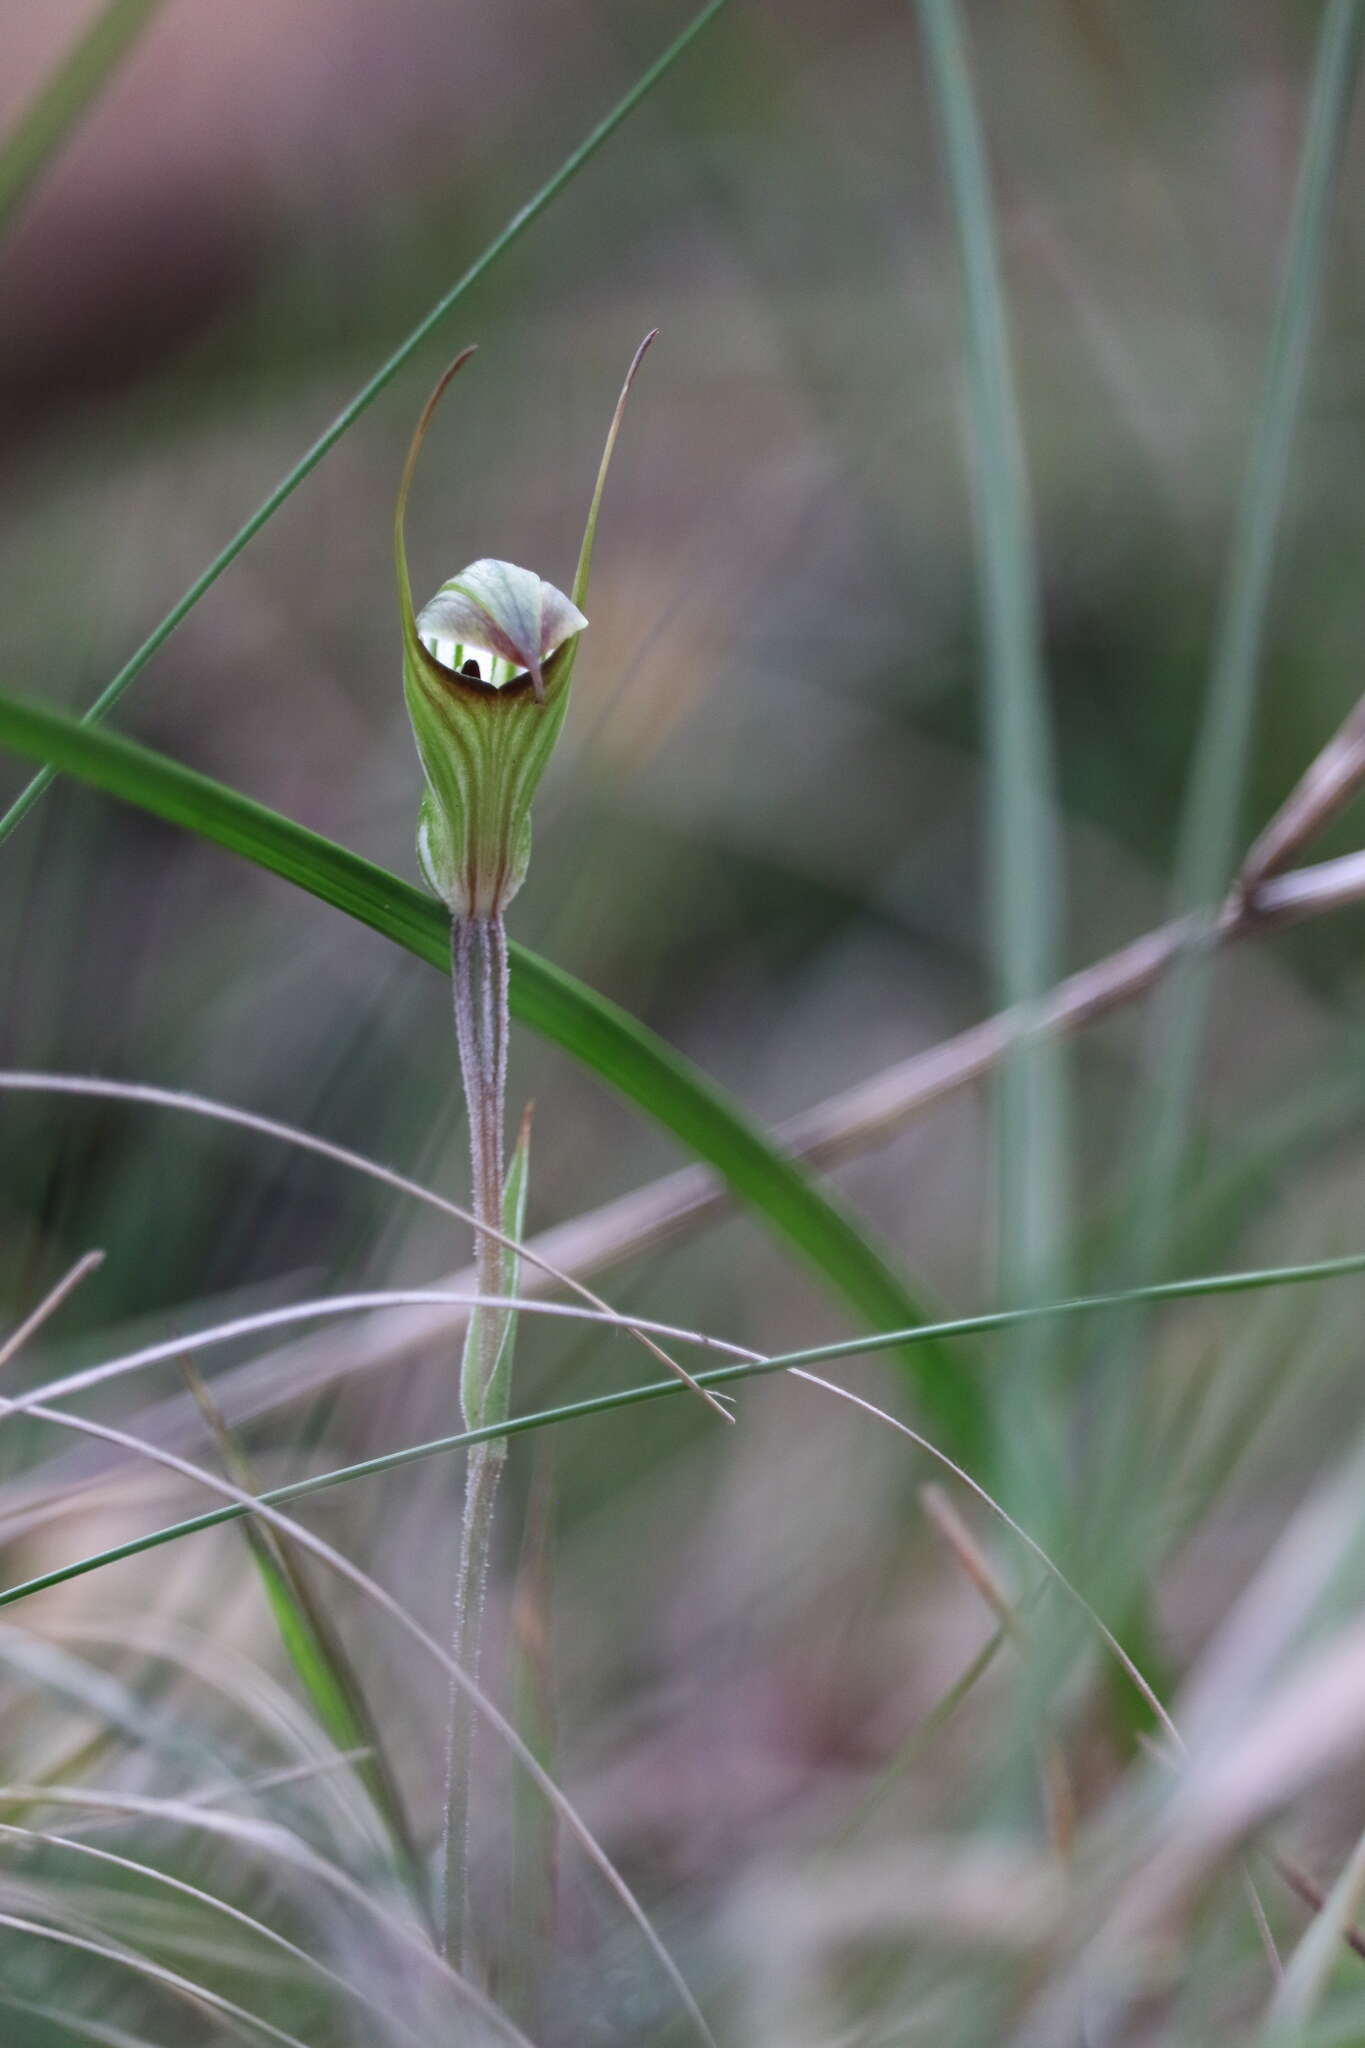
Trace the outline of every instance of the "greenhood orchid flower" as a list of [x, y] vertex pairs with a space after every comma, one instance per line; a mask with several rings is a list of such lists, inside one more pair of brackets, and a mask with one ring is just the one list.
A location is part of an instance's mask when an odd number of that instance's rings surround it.
[[[577, 646], [588, 624], [583, 605], [606, 475], [628, 394], [652, 332], [633, 357], [610, 424], [589, 508], [571, 595], [517, 564], [482, 557], [445, 582], [420, 612], [414, 612], [405, 547], [405, 507], [418, 455], [441, 395], [473, 351], [465, 350], [440, 379], [417, 424], [399, 485], [394, 531], [405, 696], [426, 784], [419, 808], [418, 857], [424, 878], [450, 911], [453, 1010], [469, 1127], [472, 1208], [479, 1301], [467, 1323], [458, 1394], [467, 1429], [505, 1421], [509, 1406], [528, 1168], [529, 1125], [525, 1121], [508, 1171], [504, 1135], [510, 1022], [508, 945], [503, 913], [525, 877], [530, 847], [532, 800], [564, 721]], [[453, 1683], [447, 1727], [446, 1796], [438, 1870], [438, 1914], [447, 1953], [477, 1975], [472, 1906], [469, 1809], [474, 1713], [463, 1684]], [[507, 1444], [496, 1438], [472, 1446], [467, 1464], [463, 1521], [454, 1595], [454, 1654], [457, 1670], [477, 1680], [496, 1493]], [[662, 1351], [659, 1357], [727, 1422], [733, 1417]]]
[[[524, 879], [530, 850], [532, 800], [563, 723], [579, 639], [588, 623], [582, 608], [606, 473], [629, 390], [652, 333], [635, 353], [610, 425], [589, 510], [570, 597], [529, 569], [483, 557], [444, 583], [419, 614], [414, 612], [405, 544], [405, 508], [416, 462], [441, 395], [473, 351], [466, 349], [442, 376], [417, 423], [399, 484], [394, 531], [406, 701], [425, 780], [418, 821], [418, 858], [425, 880], [450, 911], [454, 1019], [469, 1123], [472, 1209], [480, 1306], [468, 1322], [458, 1390], [467, 1428], [503, 1420], [508, 1412], [519, 1266], [516, 1245], [523, 1229], [527, 1168], [526, 1125], [507, 1173], [504, 1150], [510, 977], [504, 911]], [[438, 1879], [446, 1952], [473, 1966], [468, 1802], [474, 1714], [462, 1686], [453, 1684], [447, 1730], [446, 1793]], [[495, 1498], [506, 1445], [496, 1440], [475, 1445], [468, 1462], [453, 1621], [458, 1669], [477, 1679]]]
[[456, 918], [499, 918], [522, 884], [529, 859], [532, 801], [563, 724], [579, 638], [589, 623], [582, 610], [605, 475], [629, 389], [651, 334], [636, 353], [610, 425], [570, 597], [527, 568], [483, 558], [445, 582], [418, 614], [414, 612], [405, 550], [404, 517], [410, 483], [431, 418], [446, 387], [474, 351], [466, 349], [443, 375], [417, 424], [401, 480], [395, 519], [395, 552], [403, 643], [404, 692], [426, 784], [419, 810], [417, 845], [422, 877]]

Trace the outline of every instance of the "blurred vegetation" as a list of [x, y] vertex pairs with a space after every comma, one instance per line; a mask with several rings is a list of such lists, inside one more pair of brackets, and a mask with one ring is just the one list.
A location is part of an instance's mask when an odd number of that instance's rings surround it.
[[[635, 1014], [770, 1126], [951, 1036], [1016, 994], [999, 936], [1001, 791], [1022, 793], [993, 721], [961, 265], [926, 18], [957, 20], [983, 131], [1026, 468], [1059, 872], [1056, 971], [1077, 970], [1168, 915], [1287, 247], [1314, 77], [1336, 20], [1349, 92], [1357, 0], [1210, 0], [1201, 8], [734, 0], [484, 276], [186, 618], [127, 694], [113, 725], [410, 878], [418, 774], [401, 694], [389, 526], [410, 423], [443, 361], [478, 341], [418, 475], [407, 524], [419, 595], [474, 556], [508, 556], [567, 586], [606, 414], [635, 341], [657, 324], [603, 513], [585, 643], [512, 934]], [[624, 1408], [513, 1443], [485, 1680], [640, 1896], [723, 2044], [1365, 2042], [1365, 1967], [1339, 1937], [1300, 1949], [1312, 1912], [1271, 1858], [1328, 1892], [1362, 1833], [1360, 1282], [1344, 1279], [970, 1340], [996, 1433], [978, 1478], [1026, 1523], [1156, 1686], [1190, 1746], [1180, 1759], [1083, 1614], [974, 1496], [946, 1482], [962, 1529], [925, 1507], [925, 1455], [850, 1405], [780, 1375], [740, 1389], [733, 1432], [686, 1399]], [[686, 23], [674, 6], [361, 0], [155, 7], [15, 201], [0, 244], [0, 691], [80, 713], [389, 353]], [[438, 1830], [443, 1674], [353, 1585], [232, 1525], [107, 1566], [0, 1615], [0, 1824], [0, 1917], [0, 2035], [17, 2043], [493, 2040], [434, 1964], [418, 1877]], [[0, 1302], [16, 1326], [89, 1248], [105, 1261], [7, 1367], [8, 1396], [159, 1339], [182, 1338], [261, 1487], [456, 1432], [458, 1329], [390, 1338], [403, 1311], [199, 1348], [210, 1324], [319, 1295], [447, 1283], [469, 1248], [450, 1217], [262, 1136], [140, 1105], [0, 1091]], [[463, 1201], [465, 1137], [447, 1000], [428, 967], [275, 877], [89, 788], [62, 780], [0, 846], [0, 1061], [189, 1090], [301, 1127]], [[1361, 911], [1347, 907], [1222, 954], [1155, 1264], [1140, 1212], [1163, 1069], [1148, 1003], [1129, 1004], [1060, 1047], [1070, 1231], [1033, 1297], [1334, 1256], [1364, 1248]], [[1242, 851], [1358, 699], [1365, 585], [1362, 127], [1345, 124], [1236, 806]], [[686, 2019], [638, 1931], [542, 1805], [512, 1804], [514, 1772], [489, 1736], [482, 1820], [491, 1995], [537, 2044], [677, 2042]], [[992, 1306], [1045, 1190], [983, 1081], [845, 1156], [827, 1178], [921, 1300], [951, 1314]], [[856, 1333], [849, 1305], [734, 1209], [593, 1279], [613, 1306], [774, 1354]], [[16, 1416], [0, 1441], [5, 1586], [212, 1505], [183, 1474]], [[685, 1163], [679, 1144], [541, 1036], [516, 1033], [511, 1097], [537, 1104], [531, 1230], [565, 1224]], [[449, 1455], [330, 1490], [296, 1512], [444, 1640], [462, 1475]], [[519, 1335], [519, 1411], [653, 1378], [628, 1337], [538, 1317]], [[73, 1410], [221, 1473], [223, 1449], [171, 1363], [82, 1394]], [[100, 10], [53, 0], [0, 27], [0, 152]], [[878, 1355], [821, 1369], [906, 1423], [927, 1427], [902, 1361]], [[1313, 861], [1359, 846], [1358, 803], [1312, 841]], [[1247, 1875], [1289, 1969], [1277, 2007]], [[291, 1641], [273, 1569], [319, 1631]], [[319, 1707], [317, 1657], [361, 1696]], [[383, 1756], [355, 1762], [342, 1732], [374, 1725]], [[32, 766], [0, 755], [0, 808]]]

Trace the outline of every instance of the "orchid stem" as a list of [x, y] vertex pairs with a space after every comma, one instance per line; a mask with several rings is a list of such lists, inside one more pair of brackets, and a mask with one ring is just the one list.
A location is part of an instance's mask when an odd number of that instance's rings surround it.
[[[505, 1108], [509, 1027], [507, 941], [502, 915], [454, 917], [452, 928], [452, 974], [456, 1031], [468, 1113], [478, 1293], [491, 1298], [506, 1292], [506, 1252], [498, 1234], [503, 1228]], [[452, 1683], [447, 1728], [445, 1804], [437, 1915], [445, 1930], [446, 1954], [468, 1975], [477, 1976], [471, 1905], [471, 1772], [476, 1713], [465, 1691]], [[454, 1597], [453, 1657], [468, 1678], [478, 1679], [497, 1487], [506, 1453], [502, 1442], [476, 1445], [468, 1460], [461, 1546]], [[461, 1392], [465, 1427], [479, 1427], [508, 1317], [481, 1311], [468, 1326]]]

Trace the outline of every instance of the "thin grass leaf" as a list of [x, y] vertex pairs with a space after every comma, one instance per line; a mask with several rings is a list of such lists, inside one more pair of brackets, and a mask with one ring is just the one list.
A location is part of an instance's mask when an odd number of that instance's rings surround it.
[[1270, 2005], [1262, 2037], [1263, 2048], [1300, 2048], [1305, 2030], [1323, 1999], [1332, 1973], [1344, 1951], [1344, 1940], [1353, 1925], [1365, 1891], [1365, 1835], [1357, 1843], [1319, 1912], [1313, 1918], [1290, 1959]]
[[[277, 1878], [290, 1878], [303, 1906], [318, 1888], [359, 1912], [367, 1941], [382, 1935], [403, 1958], [405, 1967], [419, 1970], [458, 1994], [462, 2002], [525, 2048], [524, 2038], [507, 2017], [442, 1958], [417, 1922], [392, 1910], [369, 1877], [363, 1882], [313, 1848], [305, 1839], [277, 1822], [209, 1810], [192, 1797], [165, 1798], [99, 1787], [8, 1784], [0, 1786], [0, 1811], [42, 1804], [96, 1814], [121, 1815], [183, 1829], [195, 1840], [227, 1842], [254, 1858]], [[276, 1785], [291, 1781], [286, 1773], [270, 1774]]]
[[[1233, 1294], [1365, 1275], [1365, 1252], [1337, 1259], [1192, 1278], [1012, 1310], [1002, 1310], [803, 1350], [704, 1371], [696, 1377], [706, 1386], [721, 1387], [797, 1367], [872, 1354], [885, 1349], [1002, 1330], [1029, 1318], [1043, 1319], [1125, 1310], [1141, 1305]], [[470, 1448], [474, 1444], [603, 1414], [685, 1391], [682, 1381], [672, 1378], [592, 1397], [415, 1445], [269, 1490], [257, 1498], [266, 1507], [278, 1506], [353, 1480], [385, 1473], [428, 1458]], [[100, 1568], [252, 1512], [252, 1507], [238, 1504], [214, 1509], [108, 1548], [8, 1588], [0, 1588], [0, 1608]]]
[[[710, 0], [535, 194], [512, 218], [334, 419], [142, 643], [84, 714], [85, 722], [96, 723], [107, 714], [193, 608], [370, 405], [394, 379], [446, 314], [545, 210], [673, 66], [728, 0]], [[0, 819], [0, 844], [6, 839], [51, 784], [59, 764], [48, 764], [35, 776]]]
[[[372, 1178], [467, 1224], [476, 1222], [470, 1210], [371, 1159], [289, 1125], [188, 1092], [162, 1089], [149, 1084], [88, 1077], [49, 1075], [0, 1069], [0, 1091], [31, 1091], [91, 1095], [168, 1107], [234, 1125], [286, 1143]], [[645, 1334], [639, 1319], [617, 1319], [605, 1301], [578, 1278], [554, 1265], [528, 1244], [504, 1246], [517, 1251], [520, 1261], [574, 1293], [611, 1321], [620, 1321], [644, 1348], [686, 1380], [684, 1369]], [[29, 1326], [21, 1326], [0, 1344], [0, 1366], [25, 1340]], [[103, 1257], [91, 1253], [63, 1284], [71, 1287]], [[683, 1341], [706, 1342], [689, 1331]], [[40, 1312], [44, 1316], [52, 1311], [49, 1303]]]
[[[512, 1015], [578, 1058], [720, 1172], [735, 1191], [872, 1325], [901, 1327], [925, 1321], [919, 1305], [863, 1231], [688, 1062], [624, 1011], [538, 956], [513, 943], [510, 1000]], [[0, 745], [43, 761], [256, 862], [399, 943], [445, 975], [448, 970], [448, 915], [435, 900], [372, 862], [163, 755], [36, 705], [0, 696]], [[968, 1371], [932, 1348], [915, 1354], [912, 1368], [926, 1413], [964, 1455], [979, 1456], [985, 1441], [984, 1403]]]
[[[1054, 823], [1054, 783], [1033, 526], [984, 146], [956, 0], [917, 0], [931, 85], [938, 112], [962, 274], [970, 450], [987, 710], [993, 939], [1001, 1004], [1027, 1012], [1057, 981], [1061, 911], [1060, 868]], [[1002, 1283], [1007, 1293], [1056, 1282], [1063, 1229], [1058, 1043], [1055, 1039], [1021, 1037], [1003, 1062], [1000, 1212]]]
[[[575, 1806], [544, 1769], [511, 1724], [477, 1683], [392, 1593], [332, 1545], [256, 1497], [247, 1496], [231, 1482], [158, 1445], [121, 1430], [55, 1409], [31, 1408], [35, 1420], [108, 1444], [171, 1472], [256, 1515], [354, 1589], [389, 1620], [458, 1686], [560, 1817], [640, 1933], [704, 2048], [716, 2048], [715, 2039], [686, 1980], [628, 1883]], [[439, 1958], [452, 1982], [508, 2035], [526, 2044], [519, 2030], [481, 1994], [477, 1986]], [[11, 1404], [0, 1402], [0, 1415]]]
[[202, 2017], [213, 2016], [282, 2044], [282, 2048], [308, 2048], [301, 2039], [230, 1999], [133, 1950], [94, 1939], [5, 1912], [0, 1912], [0, 1926], [33, 1941], [43, 1941], [120, 1966], [142, 1977], [192, 2007]]
[[249, 1336], [270, 1333], [299, 1322], [385, 1308], [416, 1306], [461, 1306], [472, 1311], [482, 1306], [544, 1317], [586, 1321], [632, 1334], [650, 1330], [733, 1357], [758, 1360], [761, 1354], [722, 1339], [668, 1325], [564, 1303], [524, 1300], [519, 1296], [493, 1297], [442, 1289], [389, 1289], [325, 1296], [259, 1311], [144, 1346], [132, 1352], [73, 1371], [3, 1401], [3, 1413], [11, 1417], [24, 1414], [41, 1401], [63, 1399], [168, 1360], [181, 1361], [189, 1348], [198, 1351]]
[[[1208, 689], [1182, 823], [1172, 910], [1190, 929], [1156, 1000], [1130, 1150], [1138, 1163], [1133, 1220], [1123, 1239], [1125, 1268], [1156, 1277], [1169, 1268], [1183, 1174], [1194, 1122], [1215, 956], [1213, 928], [1236, 869], [1241, 805], [1254, 722], [1274, 557], [1325, 254], [1327, 230], [1365, 16], [1359, 0], [1329, 0], [1323, 12], [1297, 190], [1260, 402], [1232, 537]], [[1133, 1535], [1152, 1511], [1152, 1473], [1162, 1469], [1138, 1400], [1146, 1323], [1139, 1314], [1117, 1330], [1103, 1362], [1106, 1390], [1088, 1514], [1097, 1541], [1108, 1541], [1108, 1602], [1115, 1613], [1144, 1604], [1149, 1570], [1148, 1546]]]
[[[1322, 15], [1298, 184], [1257, 418], [1230, 549], [1206, 703], [1183, 822], [1173, 903], [1174, 913], [1212, 917], [1234, 876], [1241, 802], [1254, 719], [1275, 553], [1322, 274], [1330, 217], [1365, 23], [1361, 0], [1329, 0]], [[1193, 1107], [1207, 1012], [1212, 956], [1209, 946], [1195, 944], [1180, 956], [1159, 1000], [1141, 1124], [1150, 1141], [1139, 1227], [1146, 1270], [1160, 1270], [1173, 1194], [1179, 1176]]]
[[164, 2048], [162, 2044], [83, 2014], [27, 2000], [12, 1994], [0, 1982], [0, 2007], [17, 2012], [64, 2029], [71, 2040], [86, 2040], [100, 2044], [100, 2048]]
[[[1034, 536], [985, 151], [956, 0], [917, 0], [930, 81], [939, 119], [962, 275], [970, 449], [980, 614], [985, 653], [992, 941], [1001, 1004], [1027, 1018], [1058, 979], [1061, 878]], [[1067, 1178], [1061, 1036], [1034, 1031], [1019, 1034], [1002, 1061], [998, 1085], [995, 1233], [999, 1291], [1005, 1300], [1045, 1299], [1064, 1285]], [[1021, 1326], [1002, 1384], [998, 1420], [1002, 1467], [1011, 1495], [1034, 1522], [1057, 1517], [1064, 1495], [1064, 1458], [1050, 1419], [1047, 1381], [1054, 1354], [1041, 1325]]]
[[908, 1438], [972, 1492], [1031, 1552], [1090, 1623], [1167, 1734], [1178, 1741], [1178, 1734], [1168, 1713], [1146, 1677], [1100, 1615], [1039, 1541], [972, 1475], [921, 1434], [859, 1394], [798, 1368], [791, 1368], [797, 1378], [862, 1410]]
[[0, 1345], [0, 1369], [5, 1366], [56, 1311], [72, 1291], [87, 1277], [103, 1264], [104, 1254], [99, 1250], [92, 1250], [81, 1256], [58, 1283], [19, 1324], [14, 1327]]
[[[244, 1531], [277, 1632], [291, 1664], [322, 1725], [340, 1753], [355, 1755], [355, 1770], [384, 1829], [413, 1899], [423, 1911], [428, 1903], [423, 1862], [410, 1830], [403, 1800], [389, 1762], [381, 1728], [370, 1709], [363, 1684], [325, 1607], [315, 1598], [300, 1559], [280, 1533], [248, 1517]], [[227, 1474], [244, 1492], [256, 1492], [248, 1464], [211, 1394], [190, 1360], [181, 1360], [181, 1370], [217, 1444]]]
[[[392, 2015], [358, 1983], [342, 1976], [265, 1922], [209, 1891], [149, 1864], [88, 1843], [53, 1833], [0, 1823], [0, 1836], [41, 1845], [53, 1851], [73, 1855], [140, 1878], [153, 1887], [165, 1889], [192, 1902], [208, 1914], [220, 1916], [332, 1986], [336, 1991], [370, 2007], [383, 2020], [392, 2023]], [[408, 2028], [401, 2029], [408, 2039], [416, 2039]]]
[[0, 144], [0, 234], [4, 231], [19, 206], [137, 41], [165, 0], [106, 0]]

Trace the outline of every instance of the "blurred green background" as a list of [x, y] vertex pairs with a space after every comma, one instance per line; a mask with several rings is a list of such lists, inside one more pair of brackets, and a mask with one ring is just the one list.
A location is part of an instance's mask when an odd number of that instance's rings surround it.
[[[781, 1119], [989, 1014], [1001, 998], [986, 898], [984, 724], [957, 255], [915, 11], [892, 0], [735, 0], [223, 576], [132, 689], [116, 724], [409, 876], [419, 775], [401, 696], [388, 524], [411, 421], [456, 346], [481, 345], [434, 429], [407, 523], [418, 598], [476, 555], [506, 556], [567, 584], [604, 424], [633, 346], [658, 325], [613, 469], [569, 727], [537, 808], [535, 858], [511, 930], [648, 1021], [768, 1121]], [[80, 710], [374, 367], [683, 23], [671, 5], [447, 0], [169, 0], [12, 218], [0, 255], [0, 669], [5, 689]], [[745, 2041], [1009, 2040], [1027, 2002], [1028, 1913], [983, 1842], [1046, 1858], [1046, 1802], [1018, 1785], [1019, 1701], [997, 1666], [844, 1846], [835, 1846], [902, 1742], [991, 1632], [991, 1617], [922, 1512], [911, 1448], [803, 1387], [770, 1383], [747, 1393], [732, 1437], [681, 1402], [602, 1419], [512, 1459], [496, 1669], [507, 1694], [536, 1486], [555, 1502], [543, 1602], [559, 1769]], [[1041, 0], [964, 9], [990, 159], [1036, 528], [1065, 878], [1064, 967], [1078, 967], [1162, 920], [1284, 250], [1320, 8], [1276, 0], [1182, 6]], [[279, 882], [88, 791], [62, 784], [0, 850], [3, 1063], [183, 1086], [323, 1133], [462, 1198], [465, 1142], [447, 999], [427, 968]], [[31, 1097], [1, 1100], [0, 1297], [15, 1320], [91, 1245], [108, 1255], [18, 1380], [250, 1307], [348, 1287], [427, 1284], [464, 1262], [458, 1232], [319, 1161], [155, 1110]], [[1142, 1581], [1147, 1648], [1174, 1683], [1358, 1424], [1358, 1295], [1179, 1310], [1143, 1335], [1131, 1387], [1152, 1461], [1121, 1584]], [[1223, 963], [1173, 1237], [1186, 1272], [1357, 1249], [1364, 1159], [1359, 912], [1241, 947]], [[1361, 690], [1365, 134], [1348, 136], [1274, 586], [1241, 836], [1248, 844]], [[266, 1769], [265, 1696], [208, 1704], [189, 1635], [289, 1684], [236, 1530], [101, 1573], [8, 1617]], [[204, 1359], [263, 1474], [283, 1478], [456, 1428], [451, 1351], [436, 1343], [364, 1372], [327, 1337], [259, 1367], [260, 1344]], [[980, 1089], [933, 1108], [833, 1178], [932, 1301], [969, 1310], [992, 1292], [992, 1117]], [[772, 1351], [849, 1333], [846, 1312], [742, 1218], [599, 1281], [613, 1302]], [[189, 1488], [19, 1424], [0, 1448], [9, 1581], [201, 1504]], [[537, 1102], [531, 1227], [567, 1220], [679, 1163], [676, 1147], [552, 1048], [518, 1033], [511, 1094]], [[1076, 1285], [1122, 1282], [1144, 1087], [1140, 1006], [1075, 1043]], [[319, 1502], [307, 1515], [442, 1633], [457, 1476], [443, 1459]], [[671, 2040], [656, 1980], [583, 1879], [565, 1877], [543, 2039]], [[1233, 1874], [1164, 1989], [1096, 2041], [1224, 2039], [1261, 1964]], [[431, 1832], [440, 1674], [394, 1666], [383, 1629], [338, 1595], [340, 1624], [381, 1706], [419, 1835]], [[1071, 1642], [1061, 1700], [1081, 1829], [1137, 1768], [1127, 1718]], [[520, 1340], [518, 1407], [647, 1377], [628, 1344], [531, 1324]], [[88, 1757], [90, 1698], [44, 1704], [4, 1633], [11, 1779]], [[87, 4], [10, 4], [0, 21], [0, 127], [13, 122], [93, 13]], [[1077, 1500], [1103, 1499], [1104, 1346], [1065, 1339], [1060, 1366]], [[205, 2040], [217, 2022], [90, 1962], [83, 2009], [158, 2041]], [[90, 1410], [197, 1445], [190, 1402], [168, 1368]], [[105, 1729], [95, 1760], [121, 1784], [184, 1789], [202, 1766]], [[1300, 1817], [1309, 1861], [1330, 1872], [1363, 1820], [1332, 1784]], [[68, 1965], [1, 1931], [7, 1981], [38, 2006]], [[828, 1910], [836, 1959], [815, 1991], [771, 1959], [817, 1951], [810, 1888]], [[195, 1879], [262, 1902], [258, 1877], [201, 1849]], [[853, 1377], [870, 1397], [912, 1414], [898, 1366], [873, 1360]], [[304, 2015], [309, 2040], [367, 2039], [367, 2022]], [[1052, 1533], [1074, 1559], [1090, 1524], [1058, 1502]], [[30, 2013], [15, 2041], [78, 2038]], [[0, 759], [0, 801], [23, 787], [25, 764]], [[1350, 810], [1313, 853], [1359, 839]]]

